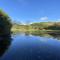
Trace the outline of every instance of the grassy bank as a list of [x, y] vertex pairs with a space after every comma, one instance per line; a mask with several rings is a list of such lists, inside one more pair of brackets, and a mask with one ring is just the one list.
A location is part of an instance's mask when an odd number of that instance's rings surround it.
[[49, 33], [53, 33], [58, 34], [56, 33], [60, 34], [60, 30], [41, 30], [29, 29], [30, 30], [22, 29], [13, 29], [12, 27], [11, 31], [14, 32], [40, 32]]

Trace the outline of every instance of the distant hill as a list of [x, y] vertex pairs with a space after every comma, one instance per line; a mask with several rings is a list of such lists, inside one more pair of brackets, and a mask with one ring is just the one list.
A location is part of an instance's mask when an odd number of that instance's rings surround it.
[[60, 22], [37, 22], [39, 23], [34, 23], [26, 25], [22, 25], [18, 24], [14, 23], [16, 24], [13, 24], [13, 27], [12, 30], [13, 28], [22, 30], [26, 29], [26, 30], [30, 29], [37, 30], [60, 30]]

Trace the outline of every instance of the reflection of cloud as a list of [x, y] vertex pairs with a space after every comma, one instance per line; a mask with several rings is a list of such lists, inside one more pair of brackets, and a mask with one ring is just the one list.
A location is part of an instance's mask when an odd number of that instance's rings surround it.
[[40, 20], [48, 20], [48, 17], [44, 16], [46, 17], [41, 17]]

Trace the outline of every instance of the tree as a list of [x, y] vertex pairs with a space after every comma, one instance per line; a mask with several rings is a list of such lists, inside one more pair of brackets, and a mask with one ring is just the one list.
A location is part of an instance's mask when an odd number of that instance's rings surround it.
[[11, 28], [12, 26], [10, 17], [4, 12], [1, 10], [0, 11], [0, 35], [4, 35], [12, 33], [11, 32]]

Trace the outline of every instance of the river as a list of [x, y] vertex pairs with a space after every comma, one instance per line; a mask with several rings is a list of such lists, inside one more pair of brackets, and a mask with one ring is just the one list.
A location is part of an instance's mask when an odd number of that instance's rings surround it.
[[3, 39], [3, 41], [1, 41], [0, 48], [0, 60], [60, 60], [60, 43], [59, 36], [54, 36], [54, 37], [51, 35], [44, 34], [44, 36], [40, 35], [36, 34], [38, 35], [34, 34], [36, 35], [32, 34], [20, 33], [15, 33], [17, 34], [12, 34], [12, 35], [11, 39]]

